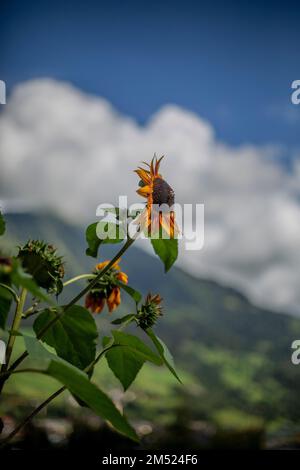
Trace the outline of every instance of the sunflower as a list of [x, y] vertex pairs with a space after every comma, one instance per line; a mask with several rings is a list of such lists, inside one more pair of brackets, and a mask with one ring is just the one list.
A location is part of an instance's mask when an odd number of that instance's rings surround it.
[[[120, 270], [119, 259], [104, 275], [100, 280], [87, 295], [85, 301], [85, 306], [94, 313], [101, 313], [104, 307], [106, 301], [110, 313], [112, 312], [121, 304], [121, 295], [119, 283], [128, 284], [128, 276]], [[105, 268], [110, 261], [107, 260], [96, 265], [94, 272], [94, 274], [97, 274]]]
[[175, 215], [172, 208], [175, 201], [175, 195], [173, 190], [167, 182], [163, 178], [159, 172], [160, 163], [163, 158], [158, 159], [154, 156], [150, 164], [143, 162], [148, 168], [139, 167], [135, 171], [141, 179], [140, 183], [140, 187], [137, 191], [138, 194], [147, 199], [146, 209], [140, 214], [137, 221], [140, 225], [142, 229], [147, 229], [149, 235], [155, 235], [158, 231], [160, 235], [164, 231], [170, 239], [179, 233], [175, 219]]

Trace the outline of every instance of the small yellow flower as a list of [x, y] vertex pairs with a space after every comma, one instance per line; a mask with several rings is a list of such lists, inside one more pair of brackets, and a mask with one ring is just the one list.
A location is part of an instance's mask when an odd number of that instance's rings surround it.
[[[104, 275], [87, 295], [85, 301], [85, 306], [94, 313], [101, 313], [106, 303], [110, 313], [112, 312], [121, 304], [121, 292], [117, 281], [127, 284], [128, 282], [128, 276], [120, 270], [119, 259]], [[97, 274], [105, 268], [110, 261], [107, 260], [96, 265], [94, 273]]]
[[[172, 207], [175, 201], [175, 195], [173, 190], [167, 182], [163, 178], [159, 171], [161, 161], [163, 157], [158, 160], [155, 156], [150, 164], [146, 163], [147, 169], [140, 167], [135, 171], [141, 179], [141, 186], [137, 191], [138, 194], [147, 199], [147, 203], [146, 210], [139, 216], [138, 220], [143, 230], [145, 227], [148, 231], [148, 234], [154, 234], [163, 229], [168, 235], [171, 238], [178, 234], [179, 230], [175, 221], [175, 215]], [[169, 207], [169, 210], [162, 210], [156, 211], [153, 205], [161, 206], [162, 205]]]

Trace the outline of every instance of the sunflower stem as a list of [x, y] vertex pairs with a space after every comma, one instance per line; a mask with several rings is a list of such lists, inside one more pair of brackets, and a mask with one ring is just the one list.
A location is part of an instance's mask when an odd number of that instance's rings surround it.
[[69, 285], [82, 279], [87, 279], [85, 278], [91, 279], [95, 277], [97, 275], [93, 274], [82, 274], [77, 276], [76, 276], [70, 279], [64, 283], [63, 284], [64, 288], [65, 287]]
[[7, 285], [2, 283], [0, 283], [0, 287], [3, 288], [9, 292], [13, 297], [16, 303], [20, 302], [19, 301], [19, 297], [15, 291], [14, 289]]
[[[22, 316], [27, 294], [27, 290], [24, 288], [22, 288], [19, 300], [16, 305], [15, 313], [10, 332], [6, 350], [5, 364], [2, 364], [0, 373], [5, 373], [8, 369], [9, 364], [14, 345], [16, 336], [16, 332], [18, 331], [22, 317]], [[8, 377], [5, 379], [4, 377], [0, 382], [0, 392], [1, 394], [4, 384]]]

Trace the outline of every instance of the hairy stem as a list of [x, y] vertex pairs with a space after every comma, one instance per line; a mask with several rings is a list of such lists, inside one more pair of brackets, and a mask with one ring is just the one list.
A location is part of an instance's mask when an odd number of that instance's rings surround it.
[[[23, 310], [27, 295], [27, 291], [24, 287], [21, 292], [19, 300], [16, 305], [16, 309], [7, 345], [6, 352], [5, 364], [2, 364], [1, 373], [6, 372], [8, 368], [16, 337], [15, 333], [18, 331], [22, 317]], [[4, 384], [7, 379], [3, 378], [0, 382], [0, 394], [2, 390], [4, 385]]]
[[65, 287], [69, 285], [82, 279], [91, 279], [97, 276], [95, 275], [97, 274], [82, 274], [75, 277], [74, 277], [63, 283], [64, 288]]
[[3, 288], [9, 292], [13, 297], [16, 303], [18, 303], [20, 299], [19, 298], [19, 297], [13, 288], [5, 284], [1, 283], [0, 282], [0, 287]]
[[62, 387], [59, 389], [54, 393], [50, 396], [42, 403], [29, 414], [7, 437], [1, 444], [0, 447], [1, 448], [5, 447], [12, 438], [36, 415], [44, 408], [54, 399], [59, 395], [65, 390], [65, 387]]

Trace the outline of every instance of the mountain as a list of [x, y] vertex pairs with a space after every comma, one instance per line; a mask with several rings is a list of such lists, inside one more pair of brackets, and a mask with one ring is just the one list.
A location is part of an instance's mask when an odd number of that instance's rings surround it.
[[[243, 295], [234, 289], [209, 280], [195, 278], [175, 266], [166, 275], [158, 259], [133, 246], [124, 256], [121, 263], [123, 269], [128, 275], [130, 284], [145, 294], [149, 291], [161, 294], [164, 299], [164, 314], [156, 330], [170, 348], [180, 369], [190, 374], [197, 387], [181, 388], [176, 397], [184, 397], [176, 406], [180, 411], [184, 407], [186, 415], [192, 411], [193, 418], [210, 421], [220, 426], [250, 426], [254, 423], [263, 423], [271, 433], [287, 426], [292, 430], [300, 421], [300, 409], [298, 405], [298, 391], [300, 387], [300, 367], [291, 364], [291, 344], [296, 339], [300, 339], [300, 320], [285, 314], [275, 313], [255, 306]], [[56, 245], [66, 261], [66, 278], [84, 272], [90, 272], [96, 261], [85, 255], [86, 242], [83, 228], [71, 225], [52, 214], [10, 214], [6, 216], [7, 232], [2, 243], [8, 249], [16, 243], [24, 242], [29, 238], [41, 238]], [[101, 260], [109, 258], [118, 248], [114, 245], [104, 247], [100, 254]], [[70, 299], [75, 286], [63, 295]], [[125, 299], [124, 311], [131, 306], [130, 300]]]

